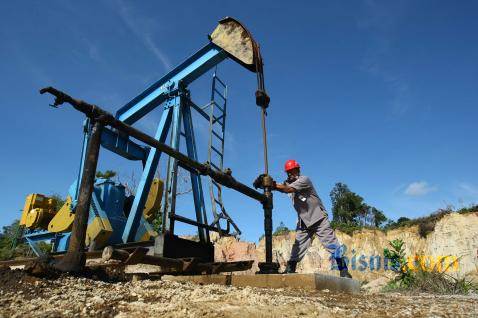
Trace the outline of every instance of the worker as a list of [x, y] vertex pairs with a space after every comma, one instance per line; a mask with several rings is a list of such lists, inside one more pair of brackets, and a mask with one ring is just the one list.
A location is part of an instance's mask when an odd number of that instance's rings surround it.
[[287, 174], [287, 180], [282, 184], [278, 183], [274, 185], [274, 189], [283, 193], [287, 193], [291, 197], [293, 205], [298, 214], [298, 218], [295, 241], [292, 248], [291, 255], [284, 273], [294, 273], [298, 262], [304, 257], [312, 241], [314, 234], [318, 237], [323, 246], [329, 251], [337, 263], [341, 277], [352, 278], [352, 277], [342, 256], [339, 242], [329, 222], [327, 214], [322, 202], [309, 178], [300, 174], [300, 166], [296, 160], [288, 160], [285, 164], [285, 171]]

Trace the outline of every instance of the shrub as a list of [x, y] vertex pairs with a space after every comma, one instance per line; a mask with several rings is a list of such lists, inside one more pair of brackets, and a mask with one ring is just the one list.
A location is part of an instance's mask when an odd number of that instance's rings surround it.
[[[277, 226], [275, 230], [272, 234], [274, 236], [284, 235], [289, 233], [292, 231], [282, 222], [280, 222], [279, 226]], [[259, 237], [259, 241], [261, 241], [266, 236], [263, 234]]]
[[471, 291], [476, 290], [476, 286], [465, 278], [456, 278], [445, 273], [445, 271], [439, 271], [436, 267], [430, 270], [419, 267], [417, 271], [414, 274], [414, 280], [412, 286], [410, 286], [412, 290], [420, 292], [426, 292], [440, 294], [467, 294]]
[[388, 223], [384, 230], [390, 230], [406, 226], [410, 226], [417, 225], [420, 236], [424, 238], [430, 233], [434, 231], [436, 223], [442, 218], [447, 215], [454, 212], [450, 206], [444, 209], [440, 209], [428, 216], [414, 219], [409, 219], [405, 217], [398, 218], [397, 222]]
[[281, 222], [272, 235], [275, 236], [277, 236], [287, 234], [290, 232], [289, 228], [285, 226], [286, 225], [282, 222]]
[[393, 249], [384, 248], [384, 257], [390, 261], [392, 269], [399, 274], [394, 280], [393, 283], [398, 287], [410, 288], [414, 278], [410, 269], [405, 255], [404, 246], [404, 241], [400, 239], [395, 240], [388, 242]]
[[388, 243], [392, 246], [391, 250], [387, 248], [384, 249], [384, 256], [389, 259], [392, 265], [392, 269], [398, 273], [397, 277], [386, 286], [385, 290], [400, 290], [418, 292], [424, 292], [440, 294], [467, 294], [472, 291], [477, 291], [478, 287], [465, 278], [454, 278], [446, 272], [453, 263], [442, 269], [445, 257], [432, 267], [423, 262], [424, 256], [415, 255], [415, 259], [419, 266], [415, 266], [413, 270], [409, 267], [404, 251], [404, 242], [400, 239], [392, 241]]
[[461, 208], [460, 210], [456, 211], [461, 214], [464, 214], [472, 212], [478, 212], [478, 204], [473, 204], [467, 207]]
[[359, 231], [367, 227], [355, 224], [344, 223], [335, 221], [331, 221], [330, 224], [334, 230], [338, 230], [351, 236], [353, 235], [355, 231]]

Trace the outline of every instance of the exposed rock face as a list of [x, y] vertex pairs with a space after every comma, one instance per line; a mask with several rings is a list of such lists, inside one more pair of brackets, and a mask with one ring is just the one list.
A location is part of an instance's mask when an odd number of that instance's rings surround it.
[[468, 215], [452, 214], [436, 224], [435, 231], [431, 233], [427, 236], [427, 244], [425, 248], [425, 253], [431, 255], [454, 255], [459, 258], [459, 274], [478, 273], [478, 212], [476, 212]]
[[259, 270], [257, 265], [258, 261], [258, 255], [256, 245], [255, 243], [240, 241], [233, 237], [229, 237], [219, 238], [212, 238], [215, 243], [215, 261], [222, 262], [253, 260], [255, 261], [253, 266], [250, 271], [238, 272], [238, 274], [247, 274], [254, 273]]
[[[350, 268], [355, 278], [368, 281], [381, 277], [390, 277], [394, 274], [387, 265], [383, 256], [383, 249], [389, 246], [389, 241], [399, 238], [404, 240], [406, 255], [410, 257], [411, 263], [414, 255], [425, 255], [422, 259], [430, 266], [436, 265], [438, 259], [449, 256], [444, 262], [442, 268], [446, 268], [450, 263], [449, 271], [456, 276], [470, 276], [474, 278], [478, 277], [478, 212], [466, 214], [453, 213], [442, 218], [436, 225], [434, 231], [425, 238], [420, 237], [417, 226], [400, 228], [385, 233], [378, 230], [363, 230], [351, 236], [339, 231], [336, 233], [341, 243], [345, 245], [345, 255], [348, 259]], [[256, 244], [248, 242], [241, 242], [231, 238], [217, 239], [216, 246], [216, 261], [254, 260], [259, 261], [264, 261], [264, 243], [262, 239], [256, 249]], [[333, 273], [330, 256], [322, 247], [319, 241], [315, 239], [304, 259], [298, 264], [298, 272], [302, 273], [323, 272]], [[296, 233], [292, 232], [285, 235], [273, 237], [273, 256], [283, 269], [289, 257]], [[457, 261], [454, 265], [453, 260]], [[253, 270], [257, 270], [257, 266]]]

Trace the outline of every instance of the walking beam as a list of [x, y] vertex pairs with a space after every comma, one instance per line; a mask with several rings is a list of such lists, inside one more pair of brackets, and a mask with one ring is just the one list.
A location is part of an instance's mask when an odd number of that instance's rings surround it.
[[209, 165], [200, 163], [191, 159], [187, 156], [137, 129], [117, 119], [110, 113], [95, 105], [90, 104], [81, 100], [75, 99], [63, 92], [51, 87], [40, 89], [40, 94], [49, 93], [56, 97], [54, 105], [57, 106], [66, 102], [70, 104], [77, 110], [83, 113], [88, 117], [95, 121], [100, 122], [106, 126], [110, 126], [128, 135], [177, 159], [183, 167], [189, 170], [200, 174], [209, 176], [219, 183], [225, 186], [233, 189], [245, 195], [262, 203], [267, 201], [267, 197], [263, 194], [251, 188], [244, 184], [237, 181], [229, 174], [212, 169]]

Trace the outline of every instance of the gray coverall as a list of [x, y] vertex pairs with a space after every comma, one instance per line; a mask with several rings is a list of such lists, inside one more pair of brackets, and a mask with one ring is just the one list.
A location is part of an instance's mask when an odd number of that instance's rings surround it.
[[338, 241], [326, 215], [324, 206], [315, 189], [310, 179], [305, 176], [299, 176], [297, 180], [287, 185], [297, 190], [289, 195], [298, 214], [298, 221], [296, 231], [296, 238], [292, 248], [290, 261], [299, 262], [305, 255], [312, 242], [313, 235], [316, 234], [324, 247], [332, 254], [336, 253], [340, 247]]

